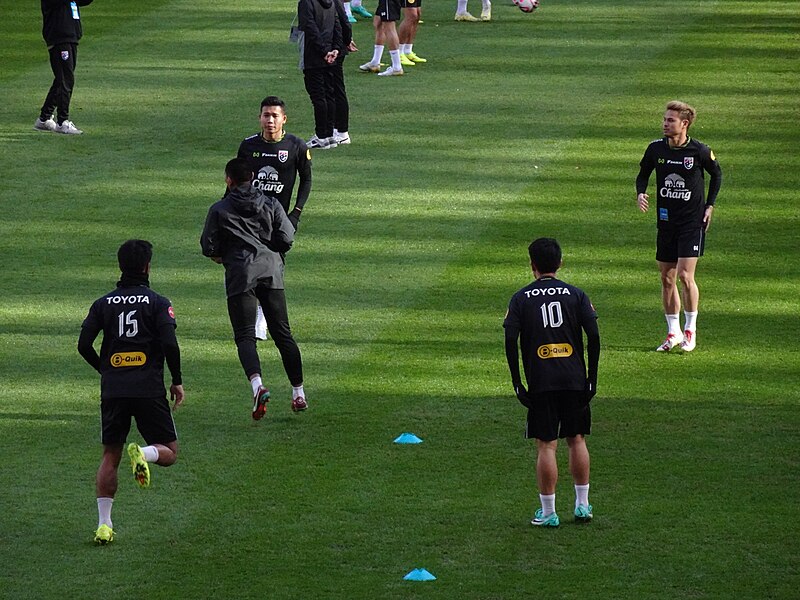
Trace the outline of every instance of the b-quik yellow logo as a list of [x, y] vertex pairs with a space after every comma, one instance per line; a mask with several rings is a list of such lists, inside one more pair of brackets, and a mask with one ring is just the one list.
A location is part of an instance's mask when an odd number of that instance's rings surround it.
[[121, 353], [117, 353], [111, 356], [110, 362], [113, 367], [117, 368], [122, 367], [141, 366], [145, 364], [147, 360], [146, 355], [142, 352], [125, 352]]
[[568, 357], [573, 354], [573, 349], [571, 345], [567, 343], [560, 344], [549, 344], [540, 346], [537, 351], [538, 357], [542, 359], [561, 358]]

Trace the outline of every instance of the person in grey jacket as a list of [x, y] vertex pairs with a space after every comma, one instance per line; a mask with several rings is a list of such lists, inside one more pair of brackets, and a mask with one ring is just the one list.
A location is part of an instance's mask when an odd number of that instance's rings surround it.
[[299, 412], [307, 408], [303, 384], [303, 371], [300, 351], [292, 335], [289, 323], [284, 288], [284, 264], [282, 255], [292, 247], [295, 230], [279, 202], [251, 185], [253, 173], [248, 162], [240, 157], [227, 162], [224, 176], [229, 193], [210, 207], [200, 242], [203, 255], [224, 266], [228, 311], [240, 362], [253, 390], [253, 420], [260, 420], [264, 415], [271, 394], [262, 381], [260, 361], [256, 346], [255, 325], [257, 306], [261, 305], [266, 318], [268, 331], [281, 355], [283, 365], [292, 386], [292, 411]]
[[41, 0], [41, 8], [43, 19], [42, 34], [48, 49], [54, 79], [41, 109], [39, 118], [34, 122], [34, 129], [74, 135], [84, 133], [69, 120], [69, 111], [74, 82], [74, 74], [77, 62], [77, 48], [82, 35], [82, 27], [79, 7], [89, 5], [93, 0]]

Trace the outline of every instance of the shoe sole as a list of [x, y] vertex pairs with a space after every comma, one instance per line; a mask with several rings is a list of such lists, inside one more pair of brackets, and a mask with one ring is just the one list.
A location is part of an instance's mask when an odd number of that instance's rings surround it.
[[252, 418], [257, 421], [262, 419], [265, 415], [267, 410], [267, 404], [270, 398], [270, 394], [268, 390], [264, 390], [259, 396], [252, 413]]
[[576, 523], [580, 523], [583, 524], [588, 523], [592, 521], [593, 517], [592, 515], [586, 516], [578, 516], [576, 515], [574, 519]]
[[132, 443], [128, 447], [128, 454], [130, 458], [134, 479], [140, 488], [147, 488], [150, 484], [150, 476], [149, 467], [146, 461], [144, 461], [140, 448], [136, 444]]
[[306, 411], [308, 407], [307, 403], [305, 403], [300, 407], [299, 407], [293, 402], [292, 401], [291, 409], [294, 413]]

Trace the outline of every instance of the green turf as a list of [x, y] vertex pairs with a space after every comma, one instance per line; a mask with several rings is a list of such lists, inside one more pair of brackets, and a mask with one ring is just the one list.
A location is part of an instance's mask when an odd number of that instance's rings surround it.
[[[310, 411], [296, 416], [289, 411], [289, 388], [272, 346], [260, 346], [273, 397], [266, 419], [254, 425], [225, 310], [221, 269], [200, 255], [198, 240], [207, 208], [222, 193], [222, 169], [242, 138], [257, 131], [258, 103], [266, 94], [281, 94], [289, 104], [288, 130], [306, 138], [313, 130], [311, 110], [287, 35], [295, 4], [289, 0], [96, 2], [85, 8], [72, 119], [87, 135], [69, 138], [30, 129], [50, 81], [37, 4], [1, 0], [0, 249], [4, 258], [0, 326], [0, 596], [11, 598], [524, 598], [795, 598], [800, 581], [797, 534], [800, 351], [797, 172], [800, 9], [795, 2], [548, 0], [531, 16], [497, 0], [492, 23], [453, 23], [454, 2], [428, 2], [414, 51], [431, 61], [389, 81], [356, 72], [372, 51], [370, 23], [354, 25], [359, 52], [345, 63], [352, 110], [352, 146], [314, 154], [314, 189], [286, 269], [290, 315], [304, 358]], [[188, 401], [176, 417], [182, 444], [178, 465], [153, 471], [153, 489], [138, 491], [124, 468], [113, 514], [117, 540], [105, 549], [90, 544], [96, 521], [94, 474], [99, 461], [97, 379], [74, 350], [80, 325], [91, 302], [114, 286], [116, 247], [131, 236], [155, 242], [152, 285], [175, 304]], [[566, 251], [563, 278], [586, 289], [600, 314], [603, 354], [591, 439], [593, 524], [577, 527], [568, 518], [573, 495], [562, 449], [557, 505], [565, 525], [553, 532], [529, 527], [536, 501], [533, 446], [522, 439], [523, 411], [512, 397], [502, 347], [502, 318], [510, 295], [529, 281], [525, 246], [540, 234], [558, 237]], [[652, 353], [664, 330], [654, 252], [654, 216], [636, 212], [633, 183], [642, 153], [659, 128], [663, 104], [681, 97], [700, 110], [692, 134], [716, 150], [725, 179], [698, 279], [702, 292], [698, 350], [687, 356]], [[403, 582], [402, 576], [420, 566], [437, 575], [436, 583]], [[415, 447], [391, 444], [405, 430], [426, 440]]]

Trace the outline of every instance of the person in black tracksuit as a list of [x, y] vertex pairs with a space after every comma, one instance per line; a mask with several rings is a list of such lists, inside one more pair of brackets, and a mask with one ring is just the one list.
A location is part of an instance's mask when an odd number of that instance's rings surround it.
[[261, 378], [261, 367], [256, 345], [255, 324], [258, 304], [263, 308], [269, 333], [281, 355], [283, 365], [293, 389], [291, 408], [296, 412], [307, 409], [303, 388], [303, 371], [300, 351], [292, 335], [288, 319], [284, 287], [284, 264], [282, 255], [292, 247], [295, 229], [278, 200], [266, 195], [251, 185], [253, 174], [248, 161], [237, 157], [227, 163], [225, 171], [228, 194], [210, 207], [200, 241], [203, 254], [216, 262], [224, 265], [228, 311], [241, 364], [253, 388], [253, 420], [259, 420], [264, 416], [270, 395]]
[[[148, 487], [150, 482], [149, 462], [165, 467], [175, 464], [178, 452], [177, 434], [168, 402], [164, 382], [164, 362], [168, 367], [173, 379], [169, 389], [174, 411], [184, 400], [181, 371], [180, 351], [175, 332], [176, 326], [174, 310], [169, 300], [149, 288], [152, 245], [144, 240], [128, 240], [118, 250], [118, 262], [122, 274], [116, 288], [93, 303], [82, 325], [78, 345], [79, 354], [101, 375], [101, 438], [103, 446], [103, 457], [96, 476], [96, 487], [99, 522], [95, 537], [95, 543], [107, 544], [113, 541], [114, 535], [111, 518], [111, 510], [118, 483], [117, 471], [133, 417], [147, 447], [131, 443], [127, 447], [135, 479], [140, 487]], [[102, 331], [102, 341], [99, 355], [92, 344]]]
[[[77, 47], [82, 35], [82, 29], [79, 7], [91, 4], [92, 0], [41, 0], [41, 9], [43, 17], [42, 33], [49, 52], [50, 64], [55, 78], [49, 90], [37, 120], [34, 125], [35, 130], [54, 131], [67, 134], [82, 134], [69, 119], [70, 102], [74, 85], [74, 76], [77, 59]], [[55, 112], [57, 119], [52, 118]]]
[[313, 105], [315, 121], [315, 135], [308, 140], [308, 147], [326, 149], [336, 145], [333, 139], [335, 112], [332, 66], [342, 49], [342, 31], [333, 0], [298, 0], [298, 25], [304, 36], [303, 44], [301, 48], [301, 62], [306, 89]]

